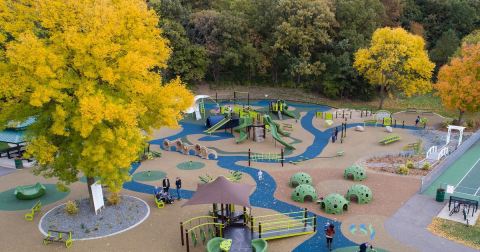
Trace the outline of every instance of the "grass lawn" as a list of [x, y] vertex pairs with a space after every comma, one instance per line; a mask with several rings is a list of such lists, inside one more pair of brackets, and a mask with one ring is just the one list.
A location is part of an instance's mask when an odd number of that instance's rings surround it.
[[434, 218], [431, 224], [429, 225], [428, 230], [437, 235], [448, 239], [465, 245], [476, 249], [480, 249], [480, 221], [477, 221], [476, 226], [468, 226], [464, 224], [443, 219], [439, 218]]

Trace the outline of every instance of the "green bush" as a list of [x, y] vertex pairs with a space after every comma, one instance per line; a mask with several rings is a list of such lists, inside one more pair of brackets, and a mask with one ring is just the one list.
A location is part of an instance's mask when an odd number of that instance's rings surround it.
[[406, 162], [406, 167], [409, 169], [414, 169], [415, 167], [414, 166], [414, 162], [410, 160]]
[[73, 215], [77, 214], [79, 210], [76, 202], [71, 200], [66, 202], [65, 210], [69, 215]]
[[62, 192], [69, 192], [70, 190], [71, 189], [64, 184], [65, 183], [57, 182], [56, 187], [57, 191]]
[[410, 169], [404, 165], [401, 165], [398, 170], [397, 173], [403, 175], [408, 175], [409, 173], [409, 171]]
[[425, 162], [422, 167], [423, 170], [430, 170], [431, 166], [432, 165], [428, 162]]

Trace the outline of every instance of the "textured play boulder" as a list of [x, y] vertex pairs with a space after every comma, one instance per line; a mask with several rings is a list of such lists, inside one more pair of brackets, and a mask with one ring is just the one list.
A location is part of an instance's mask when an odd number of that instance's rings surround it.
[[309, 174], [302, 172], [297, 172], [299, 173], [295, 173], [290, 179], [289, 184], [290, 186], [295, 188], [296, 187], [299, 185], [305, 184], [312, 185], [312, 178]]
[[293, 191], [291, 195], [292, 200], [299, 202], [304, 202], [305, 200], [310, 201], [316, 201], [317, 199], [317, 195], [316, 191], [314, 187], [308, 184], [303, 184], [298, 186], [293, 190]]
[[320, 204], [320, 208], [324, 210], [326, 213], [333, 214], [342, 214], [343, 212], [348, 210], [349, 203], [342, 195], [335, 193], [331, 194], [330, 194], [323, 199], [318, 202]]
[[373, 198], [373, 196], [372, 192], [370, 188], [364, 185], [358, 184], [354, 184], [349, 188], [347, 192], [346, 197], [350, 202], [355, 201], [360, 204], [366, 204], [370, 202]]
[[345, 169], [344, 174], [344, 178], [347, 179], [351, 179], [355, 181], [363, 181], [367, 177], [365, 169], [362, 167], [357, 165], [353, 165]]

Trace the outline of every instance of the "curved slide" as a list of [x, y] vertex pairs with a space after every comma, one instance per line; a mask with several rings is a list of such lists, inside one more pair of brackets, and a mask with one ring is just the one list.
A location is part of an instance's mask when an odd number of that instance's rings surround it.
[[269, 125], [271, 133], [274, 139], [276, 140], [287, 148], [290, 149], [295, 149], [293, 146], [287, 143], [283, 140], [279, 134], [283, 135], [284, 136], [289, 136], [289, 134], [281, 129], [279, 126], [279, 124], [275, 122], [267, 115], [265, 115], [264, 118], [265, 123]]
[[232, 119], [225, 117], [227, 118], [222, 119], [221, 121], [214, 125], [210, 128], [204, 131], [206, 133], [210, 134], [214, 132], [223, 126], [231, 120]]
[[240, 125], [235, 128], [234, 130], [238, 132], [239, 132], [240, 135], [238, 139], [236, 139], [236, 143], [240, 143], [247, 139], [248, 136], [247, 131], [248, 126], [251, 126], [252, 124], [252, 119], [250, 118], [241, 118]]

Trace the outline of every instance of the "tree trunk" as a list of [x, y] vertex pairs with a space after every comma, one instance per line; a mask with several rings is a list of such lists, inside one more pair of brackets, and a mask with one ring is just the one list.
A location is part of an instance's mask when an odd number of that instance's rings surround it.
[[385, 98], [385, 87], [384, 85], [380, 85], [380, 100], [379, 109], [380, 111], [383, 107], [384, 102]]
[[460, 110], [459, 111], [459, 115], [458, 121], [457, 123], [459, 127], [460, 125], [461, 127], [463, 118], [464, 112], [465, 111]]
[[93, 177], [88, 177], [87, 175], [87, 184], [89, 195], [89, 200], [92, 210], [95, 211], [93, 201], [93, 196], [91, 188], [91, 184], [92, 186], [95, 182], [95, 178]]

